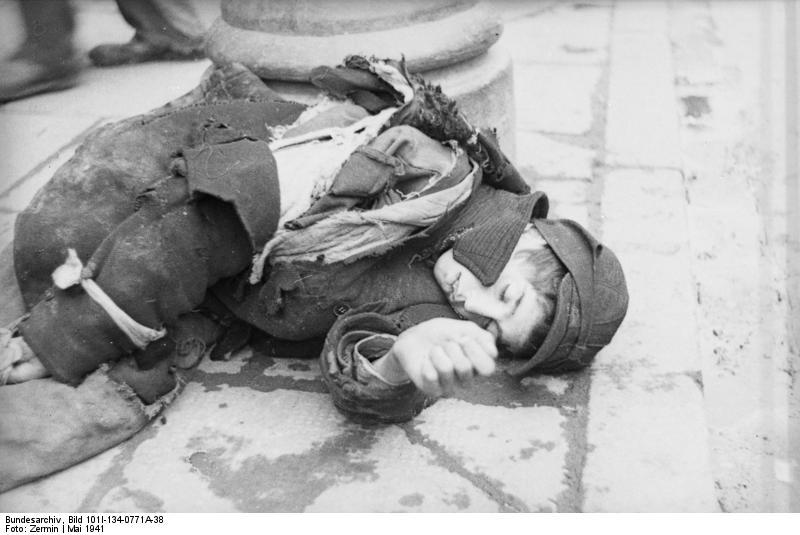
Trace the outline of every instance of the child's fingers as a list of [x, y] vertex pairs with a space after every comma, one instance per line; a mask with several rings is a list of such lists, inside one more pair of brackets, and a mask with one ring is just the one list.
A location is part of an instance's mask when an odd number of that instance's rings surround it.
[[440, 387], [438, 374], [429, 357], [421, 358], [420, 367], [420, 380], [421, 384], [417, 384], [418, 387], [426, 393], [433, 396], [441, 395], [442, 392]]
[[464, 354], [478, 374], [485, 376], [491, 375], [495, 370], [496, 365], [494, 359], [497, 354], [488, 354], [483, 345], [473, 338], [462, 339], [460, 344]]
[[476, 342], [477, 342], [481, 349], [492, 359], [497, 358], [498, 354], [495, 336], [487, 330], [483, 329], [475, 324], [470, 324], [474, 327], [469, 330], [468, 336]]
[[438, 381], [444, 391], [448, 393], [452, 391], [455, 385], [454, 379], [455, 375], [453, 363], [447, 355], [441, 346], [435, 346], [430, 353], [430, 360], [432, 363], [438, 374]]
[[474, 368], [472, 363], [465, 353], [461, 345], [453, 341], [449, 341], [444, 347], [445, 352], [452, 363], [456, 378], [462, 383], [466, 383], [470, 381], [474, 374]]

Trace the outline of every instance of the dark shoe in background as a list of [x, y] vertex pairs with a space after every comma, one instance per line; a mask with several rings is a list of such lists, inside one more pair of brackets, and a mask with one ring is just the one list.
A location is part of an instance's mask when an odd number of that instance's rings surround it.
[[131, 64], [136, 64], [151, 61], [170, 61], [193, 60], [203, 58], [205, 54], [202, 48], [191, 50], [177, 50], [166, 46], [153, 44], [140, 39], [135, 38], [128, 42], [120, 44], [100, 44], [89, 51], [89, 58], [95, 66], [102, 67]]

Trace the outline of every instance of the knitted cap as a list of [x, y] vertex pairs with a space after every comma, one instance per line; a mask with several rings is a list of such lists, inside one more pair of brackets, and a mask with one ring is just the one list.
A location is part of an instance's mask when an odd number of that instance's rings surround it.
[[597, 352], [610, 342], [626, 314], [628, 303], [628, 294], [622, 267], [612, 251], [599, 243], [578, 223], [568, 220], [534, 219], [533, 224], [566, 268], [568, 272], [560, 283], [557, 295], [553, 323], [543, 342], [536, 352], [528, 361], [510, 369], [509, 374], [522, 375], [534, 370], [541, 372], [559, 372], [576, 370], [589, 365]]

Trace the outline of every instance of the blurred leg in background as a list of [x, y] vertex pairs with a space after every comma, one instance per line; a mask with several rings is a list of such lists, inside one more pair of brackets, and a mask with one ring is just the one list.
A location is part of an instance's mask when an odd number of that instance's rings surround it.
[[136, 31], [132, 40], [126, 43], [98, 45], [89, 52], [89, 57], [96, 66], [108, 66], [160, 60], [184, 60], [204, 57], [203, 49], [205, 28], [190, 0], [117, 0], [117, 4], [123, 17]]
[[74, 11], [68, 0], [26, 0], [18, 2], [26, 34], [25, 40], [11, 57], [0, 65], [0, 103], [44, 92], [64, 89], [75, 85], [81, 67], [73, 42], [75, 23]]
[[[75, 85], [84, 62], [77, 52], [74, 44], [75, 12], [69, 0], [19, 0], [18, 4], [25, 31], [25, 39], [14, 54], [0, 64], [0, 104], [41, 93], [65, 89]], [[121, 16], [135, 29], [134, 37], [127, 43], [98, 45], [89, 52], [90, 59], [96, 66], [108, 66], [167, 60], [189, 60], [203, 57], [205, 27], [190, 0], [116, 0]]]

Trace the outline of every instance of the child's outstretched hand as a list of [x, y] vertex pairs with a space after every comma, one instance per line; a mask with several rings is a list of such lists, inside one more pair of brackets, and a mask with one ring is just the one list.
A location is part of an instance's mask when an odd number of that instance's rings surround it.
[[434, 396], [452, 392], [456, 384], [464, 384], [470, 381], [474, 375], [488, 376], [495, 371], [495, 360], [498, 354], [494, 336], [474, 323], [468, 321], [443, 318], [434, 318], [408, 329], [399, 335], [387, 357], [400, 367], [414, 384], [425, 393]]

